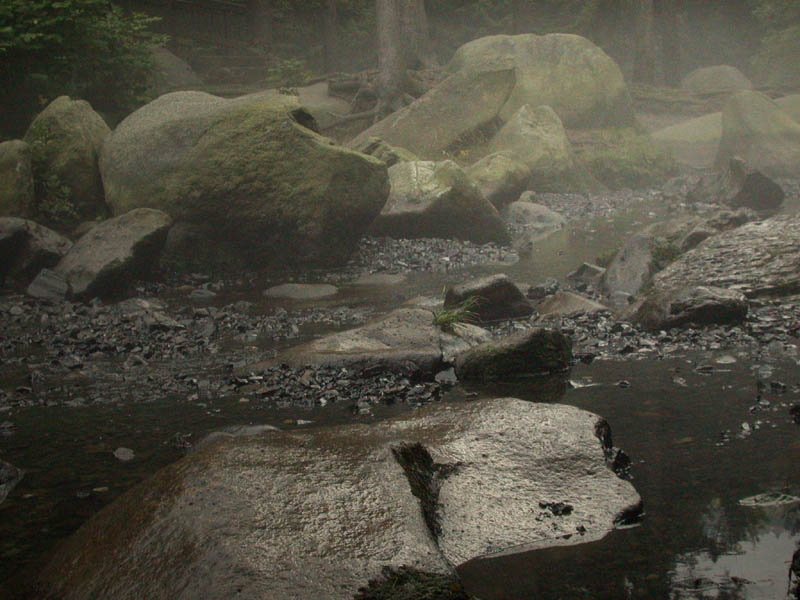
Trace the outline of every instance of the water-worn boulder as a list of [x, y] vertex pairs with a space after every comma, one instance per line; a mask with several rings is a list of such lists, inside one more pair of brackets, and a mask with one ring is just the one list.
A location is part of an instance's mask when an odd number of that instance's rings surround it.
[[103, 144], [110, 132], [108, 125], [85, 100], [73, 100], [65, 95], [53, 100], [32, 122], [25, 136], [25, 140], [31, 147], [34, 161], [38, 166], [38, 176], [53, 177], [59, 184], [68, 187], [70, 196], [69, 200], [75, 213], [75, 222], [106, 214], [103, 186], [98, 167], [98, 161]]
[[544, 298], [533, 307], [540, 314], [539, 320], [555, 317], [575, 314], [580, 313], [590, 314], [598, 312], [609, 311], [608, 307], [583, 296], [562, 290]]
[[572, 127], [631, 124], [633, 119], [630, 97], [622, 74], [615, 62], [598, 47], [587, 39], [576, 35], [562, 34], [535, 35], [527, 34], [514, 36], [501, 35], [485, 37], [469, 42], [458, 49], [447, 67], [448, 72], [475, 75], [511, 69], [514, 74], [514, 87], [497, 114], [503, 121], [507, 121], [525, 104], [533, 106], [547, 105], [552, 107], [566, 126]]
[[714, 166], [723, 170], [732, 157], [740, 157], [753, 167], [771, 176], [792, 176], [800, 173], [800, 123], [783, 111], [778, 104], [763, 94], [752, 91], [742, 91], [733, 95], [725, 105], [722, 112], [722, 134]]
[[695, 188], [689, 191], [687, 198], [694, 202], [717, 203], [726, 205], [732, 208], [747, 208], [759, 211], [774, 211], [780, 208], [785, 197], [785, 192], [779, 184], [738, 157], [733, 157], [728, 162], [726, 168], [721, 171], [709, 174], [701, 179]]
[[515, 158], [527, 166], [530, 172], [527, 183], [528, 188], [544, 192], [556, 192], [582, 190], [586, 188], [583, 176], [574, 158], [570, 144], [561, 121], [553, 109], [548, 106], [539, 106], [535, 108], [525, 104], [515, 113], [493, 138], [489, 146], [489, 153], [504, 152]]
[[746, 224], [711, 237], [673, 262], [653, 278], [651, 291], [647, 295], [658, 295], [689, 287], [704, 286], [732, 289], [744, 293], [748, 298], [796, 293], [800, 288], [800, 271], [797, 267], [800, 262], [800, 216], [795, 213]]
[[24, 217], [28, 215], [34, 200], [34, 183], [33, 178], [30, 146], [19, 139], [0, 143], [0, 217]]
[[72, 245], [71, 241], [57, 233], [32, 221], [12, 217], [0, 218], [0, 280], [9, 278], [20, 283], [26, 283], [38, 273], [41, 269], [55, 266], [61, 258], [65, 255]]
[[656, 237], [646, 234], [634, 234], [625, 244], [616, 255], [604, 274], [601, 283], [604, 292], [609, 295], [619, 291], [631, 295], [636, 295], [659, 268], [657, 254], [659, 245]]
[[426, 159], [439, 159], [441, 153], [469, 135], [498, 120], [506, 122], [524, 105], [552, 107], [567, 127], [632, 124], [633, 120], [631, 101], [620, 68], [601, 49], [585, 38], [576, 35], [552, 34], [541, 36], [528, 34], [513, 36], [491, 36], [472, 41], [459, 48], [445, 70], [450, 75], [416, 101], [369, 128], [355, 139], [355, 144], [376, 135], [390, 144], [403, 147]]
[[415, 238], [428, 237], [469, 240], [478, 243], [494, 242], [508, 244], [509, 238], [506, 229], [494, 206], [483, 197], [475, 185], [461, 168], [452, 161], [435, 162], [427, 161], [398, 163], [389, 169], [391, 191], [388, 200], [369, 230], [371, 235], [398, 238]]
[[138, 207], [153, 207], [168, 213], [177, 224], [164, 254], [185, 267], [198, 262], [210, 267], [236, 266], [253, 268], [295, 266], [335, 266], [345, 263], [361, 236], [383, 206], [388, 192], [386, 166], [376, 159], [337, 146], [307, 127], [316, 128], [313, 118], [301, 107], [296, 96], [265, 92], [228, 100], [199, 92], [177, 92], [163, 96], [127, 117], [106, 141], [100, 163], [107, 199], [116, 215]]
[[135, 280], [147, 277], [158, 264], [159, 256], [172, 221], [167, 214], [154, 209], [140, 208], [98, 224], [75, 243], [53, 270], [66, 280], [74, 297], [85, 299], [96, 297], [112, 297], [121, 293]]
[[658, 294], [652, 294], [631, 306], [624, 315], [627, 319], [648, 329], [658, 331], [687, 325], [702, 326], [716, 324], [728, 324], [742, 322], [747, 316], [749, 304], [744, 294], [738, 291], [710, 286], [695, 286]]
[[[402, 417], [373, 424], [357, 424], [290, 433], [276, 431], [217, 441], [167, 467], [96, 515], [65, 544], [37, 579], [41, 599], [86, 600], [90, 598], [198, 600], [235, 597], [244, 600], [350, 600], [368, 580], [379, 577], [383, 568], [411, 567], [427, 573], [445, 573], [469, 560], [495, 552], [594, 542], [609, 532], [620, 515], [640, 509], [641, 501], [633, 486], [606, 467], [605, 422], [596, 415], [571, 406], [531, 403], [507, 397], [452, 405], [438, 404]], [[541, 506], [565, 501], [572, 508], [556, 517]]]
[[691, 93], [697, 95], [707, 95], [729, 93], [744, 90], [751, 90], [753, 86], [749, 79], [737, 68], [726, 65], [713, 66], [698, 68], [686, 75], [681, 82], [681, 87]]
[[464, 170], [476, 184], [484, 197], [492, 203], [498, 210], [502, 210], [508, 204], [518, 199], [530, 179], [531, 171], [527, 164], [507, 152], [498, 152], [487, 155]]
[[508, 337], [476, 346], [457, 357], [455, 367], [456, 375], [463, 380], [490, 380], [510, 377], [560, 372], [566, 370], [572, 357], [571, 340], [560, 331], [544, 328], [533, 328], [518, 332]]
[[38, 299], [55, 300], [63, 299], [69, 292], [69, 285], [63, 276], [47, 268], [43, 268], [28, 286], [25, 291], [27, 295]]
[[722, 118], [721, 113], [713, 113], [685, 121], [653, 132], [651, 136], [655, 143], [670, 153], [676, 162], [680, 165], [701, 169], [707, 169], [713, 166], [720, 140], [722, 128]]
[[536, 241], [549, 234], [562, 228], [566, 224], [566, 219], [558, 213], [542, 205], [529, 201], [535, 196], [530, 192], [526, 192], [521, 195], [520, 200], [512, 203], [503, 211], [502, 216], [508, 224], [512, 237], [512, 245], [521, 255], [530, 251]]
[[487, 322], [531, 316], [533, 308], [520, 289], [504, 273], [477, 279], [449, 288], [445, 294], [444, 305], [445, 310], [452, 309], [471, 301], [470, 309], [474, 315], [476, 322]]

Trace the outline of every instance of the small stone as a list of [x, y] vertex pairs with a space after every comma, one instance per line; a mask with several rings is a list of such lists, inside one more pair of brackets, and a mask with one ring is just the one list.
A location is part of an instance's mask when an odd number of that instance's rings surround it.
[[115, 450], [113, 454], [119, 460], [123, 462], [129, 461], [133, 459], [135, 455], [134, 451], [128, 448], [120, 447]]

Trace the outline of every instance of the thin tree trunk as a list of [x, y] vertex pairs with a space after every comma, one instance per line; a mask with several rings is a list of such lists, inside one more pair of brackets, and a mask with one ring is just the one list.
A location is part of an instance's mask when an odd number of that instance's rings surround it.
[[635, 81], [645, 83], [654, 83], [656, 70], [656, 55], [654, 29], [654, 17], [653, 0], [639, 0], [636, 18], [636, 36], [635, 53], [633, 69], [633, 76]]
[[682, 69], [681, 36], [681, 29], [679, 25], [679, 17], [682, 6], [681, 0], [673, 0], [666, 2], [662, 1], [661, 17], [663, 24], [662, 32], [663, 64], [664, 76], [666, 85], [677, 88], [680, 84]]
[[424, 0], [398, 0], [398, 8], [400, 15], [400, 34], [406, 68], [415, 68], [420, 65], [427, 66], [434, 63], [429, 32], [429, 27]]
[[325, 0], [323, 26], [324, 63], [326, 73], [335, 72], [338, 68], [339, 64], [338, 41], [337, 29], [338, 23], [336, 0]]
[[378, 84], [378, 107], [377, 118], [381, 118], [392, 111], [392, 106], [401, 95], [402, 81], [405, 70], [404, 53], [402, 48], [399, 0], [377, 0], [376, 4], [377, 12], [378, 52], [379, 71]]

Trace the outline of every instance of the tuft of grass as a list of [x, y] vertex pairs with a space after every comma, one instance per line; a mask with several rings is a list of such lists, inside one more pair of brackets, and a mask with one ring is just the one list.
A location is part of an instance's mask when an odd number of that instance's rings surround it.
[[475, 309], [482, 303], [483, 299], [477, 296], [471, 296], [461, 303], [453, 307], [434, 312], [434, 323], [444, 331], [452, 333], [454, 325], [458, 323], [470, 323], [478, 320], [478, 315]]

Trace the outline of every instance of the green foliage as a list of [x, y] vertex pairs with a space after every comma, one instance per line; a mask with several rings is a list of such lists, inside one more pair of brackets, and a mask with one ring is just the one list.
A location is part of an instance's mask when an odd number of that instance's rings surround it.
[[106, 0], [3, 0], [0, 4], [0, 77], [9, 93], [3, 100], [10, 118], [29, 117], [50, 100], [60, 95], [85, 98], [99, 111], [121, 114], [129, 111], [144, 102], [153, 67], [152, 48], [165, 42], [165, 38], [151, 33], [148, 26], [156, 19], [139, 14], [127, 14]]
[[34, 203], [30, 208], [32, 215], [36, 221], [58, 230], [67, 229], [74, 225], [78, 217], [78, 213], [73, 200], [71, 189], [55, 174], [48, 170], [42, 142], [34, 142], [31, 147], [34, 184]]
[[754, 58], [754, 68], [766, 78], [766, 83], [774, 85], [795, 84], [800, 80], [800, 64], [797, 59], [800, 55], [800, 3], [795, 0], [752, 0], [754, 14], [766, 31], [760, 50]]
[[478, 316], [474, 309], [475, 309], [483, 302], [483, 298], [476, 296], [471, 296], [463, 302], [456, 306], [434, 312], [434, 323], [444, 331], [452, 333], [454, 325], [458, 323], [468, 323], [476, 321]]

